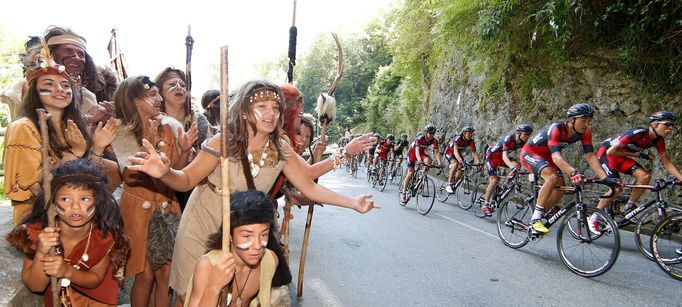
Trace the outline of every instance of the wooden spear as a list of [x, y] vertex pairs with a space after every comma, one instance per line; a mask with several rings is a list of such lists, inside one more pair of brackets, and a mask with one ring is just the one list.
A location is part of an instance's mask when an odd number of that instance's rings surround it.
[[[336, 101], [333, 95], [340, 81], [344, 71], [342, 47], [336, 34], [332, 33], [334, 39], [338, 50], [338, 67], [337, 74], [333, 82], [331, 87], [327, 93], [321, 93], [318, 98], [316, 110], [321, 127], [320, 142], [326, 142], [326, 132], [329, 125], [335, 117], [336, 105]], [[314, 204], [311, 204], [308, 209], [302, 246], [297, 286], [297, 297], [301, 297], [303, 288], [303, 280], [308, 243], [312, 219], [314, 211]], [[313, 163], [322, 159], [322, 152], [316, 151], [313, 154]]]
[[[188, 24], [188, 30], [185, 42], [186, 48], [186, 64], [185, 71], [186, 77], [187, 101], [188, 99], [187, 108], [187, 114], [191, 114], [191, 90], [192, 86], [191, 69], [191, 65], [192, 53], [194, 41], [193, 37], [191, 35], [191, 25]], [[188, 130], [188, 127], [184, 128]]]
[[221, 156], [220, 160], [221, 172], [221, 194], [223, 230], [222, 244], [223, 248], [223, 256], [231, 252], [230, 235], [230, 210], [229, 167], [228, 134], [228, 101], [229, 97], [228, 62], [228, 47], [224, 45], [221, 49], [221, 83], [220, 106], [221, 143]]
[[[47, 122], [51, 115], [47, 113], [45, 109], [40, 108], [36, 110], [38, 112], [41, 135], [41, 157], [42, 161], [41, 166], [44, 201], [44, 205], [47, 210], [48, 220], [48, 227], [56, 227], [56, 209], [50, 204], [51, 192], [51, 183], [52, 177], [50, 171], [49, 148], [49, 135], [48, 124]], [[59, 289], [57, 277], [51, 276], [50, 281], [52, 297], [52, 306], [60, 306], [59, 301]], [[53, 257], [56, 255], [56, 251], [55, 247], [51, 247], [48, 252], [49, 256]]]

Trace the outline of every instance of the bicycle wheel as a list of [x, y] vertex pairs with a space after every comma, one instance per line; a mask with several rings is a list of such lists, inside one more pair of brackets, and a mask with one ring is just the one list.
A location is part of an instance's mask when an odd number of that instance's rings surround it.
[[[654, 206], [643, 213], [641, 218], [635, 229], [634, 235], [636, 244], [639, 249], [644, 255], [644, 256], [650, 260], [655, 260], [652, 252], [651, 251], [651, 238], [653, 227], [664, 219], [658, 215], [658, 209]], [[668, 215], [682, 213], [682, 208], [675, 206], [668, 206], [666, 209]]]
[[448, 183], [447, 180], [439, 180], [440, 184], [437, 186], [436, 191], [436, 196], [438, 200], [442, 203], [446, 202], [450, 194], [446, 191], [446, 187]]
[[[557, 234], [557, 247], [562, 261], [571, 272], [584, 277], [593, 277], [598, 276], [608, 271], [615, 263], [618, 257], [620, 248], [620, 242], [619, 235], [616, 223], [605, 212], [593, 207], [584, 206], [585, 211], [584, 215], [576, 209], [572, 209], [563, 219]], [[594, 235], [590, 232], [588, 224], [590, 216], [596, 213], [601, 224], [602, 234], [597, 236]], [[577, 238], [568, 230], [569, 224], [575, 232], [576, 230]]]
[[419, 213], [425, 216], [432, 208], [436, 197], [435, 186], [434, 182], [431, 178], [425, 177], [421, 183], [421, 187], [418, 192], [416, 196], [416, 208]]
[[682, 281], [682, 255], [680, 252], [682, 249], [682, 214], [676, 214], [664, 219], [653, 228], [650, 247], [653, 253], [654, 258], [659, 267], [667, 274], [675, 279]]
[[459, 186], [456, 187], [455, 191], [456, 201], [460, 208], [467, 210], [472, 207], [471, 198], [472, 191], [476, 185], [470, 181], [470, 178], [466, 177], [462, 179], [462, 181]]
[[481, 181], [475, 185], [475, 186], [472, 190], [472, 195], [471, 200], [473, 205], [472, 206], [475, 216], [482, 218], [486, 217], [486, 213], [482, 211], [482, 207], [485, 203], [483, 196], [484, 196], [484, 190], [487, 184]]
[[388, 168], [384, 166], [383, 165], [379, 171], [378, 183], [379, 185], [379, 191], [383, 192], [385, 189], [388, 182], [389, 172]]
[[530, 200], [526, 195], [518, 193], [512, 193], [501, 203], [497, 213], [497, 228], [499, 237], [506, 246], [517, 249], [523, 247], [529, 242], [528, 235], [528, 230], [530, 226], [530, 220], [533, 210]]
[[[402, 201], [403, 187], [403, 183], [404, 177], [400, 179], [398, 190], [398, 203], [402, 206], [406, 206], [407, 203], [403, 203]], [[409, 185], [408, 186], [409, 188]]]
[[391, 181], [393, 183], [400, 182], [400, 181], [404, 175], [404, 171], [402, 165], [403, 164], [400, 164], [396, 166], [394, 177]]

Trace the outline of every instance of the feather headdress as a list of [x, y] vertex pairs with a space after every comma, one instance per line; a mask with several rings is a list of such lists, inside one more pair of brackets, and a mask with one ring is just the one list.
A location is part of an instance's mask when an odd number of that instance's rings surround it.
[[27, 79], [29, 83], [33, 80], [39, 77], [46, 75], [59, 75], [69, 80], [73, 79], [66, 69], [65, 66], [57, 64], [52, 56], [48, 45], [42, 37], [41, 42], [42, 46], [41, 51], [36, 55], [35, 62], [39, 64], [31, 70], [29, 74]]

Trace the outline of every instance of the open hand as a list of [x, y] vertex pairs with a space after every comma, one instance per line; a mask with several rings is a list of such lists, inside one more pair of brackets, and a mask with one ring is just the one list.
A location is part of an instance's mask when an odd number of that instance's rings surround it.
[[116, 137], [118, 132], [118, 120], [111, 118], [104, 124], [101, 122], [98, 123], [93, 133], [93, 150], [100, 154]]
[[362, 213], [366, 213], [375, 208], [377, 208], [378, 209], [382, 207], [374, 203], [373, 198], [372, 200], [373, 195], [369, 194], [364, 194], [357, 197], [354, 202], [355, 204], [354, 208], [357, 212]]
[[88, 145], [82, 133], [77, 126], [70, 118], [67, 122], [67, 126], [64, 132], [64, 136], [68, 145], [69, 145], [73, 154], [80, 158], [84, 156], [87, 150]]
[[170, 171], [171, 163], [170, 159], [162, 152], [158, 153], [153, 146], [147, 139], [143, 139], [142, 144], [146, 151], [137, 152], [135, 156], [128, 158], [132, 165], [128, 166], [128, 169], [144, 172], [154, 178], [160, 178], [167, 174]]
[[190, 150], [198, 138], [198, 130], [195, 122], [190, 128], [187, 132], [184, 132], [182, 128], [178, 127], [178, 145], [182, 152], [186, 152]]
[[372, 149], [378, 140], [372, 136], [372, 133], [367, 133], [350, 141], [344, 148], [345, 148], [346, 153], [351, 155], [366, 151]]

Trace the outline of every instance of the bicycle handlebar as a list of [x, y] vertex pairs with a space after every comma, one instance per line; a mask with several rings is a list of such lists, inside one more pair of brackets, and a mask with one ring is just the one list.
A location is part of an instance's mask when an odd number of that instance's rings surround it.
[[[601, 184], [606, 186], [610, 189], [609, 190], [605, 195], [599, 196], [600, 199], [611, 198], [612, 198], [615, 192], [614, 188], [606, 184], [603, 180], [598, 178], [599, 177], [590, 177], [584, 179], [585, 184], [586, 183], [590, 183]], [[554, 188], [563, 191], [567, 191], [574, 192], [578, 190], [578, 186], [554, 186]]]

